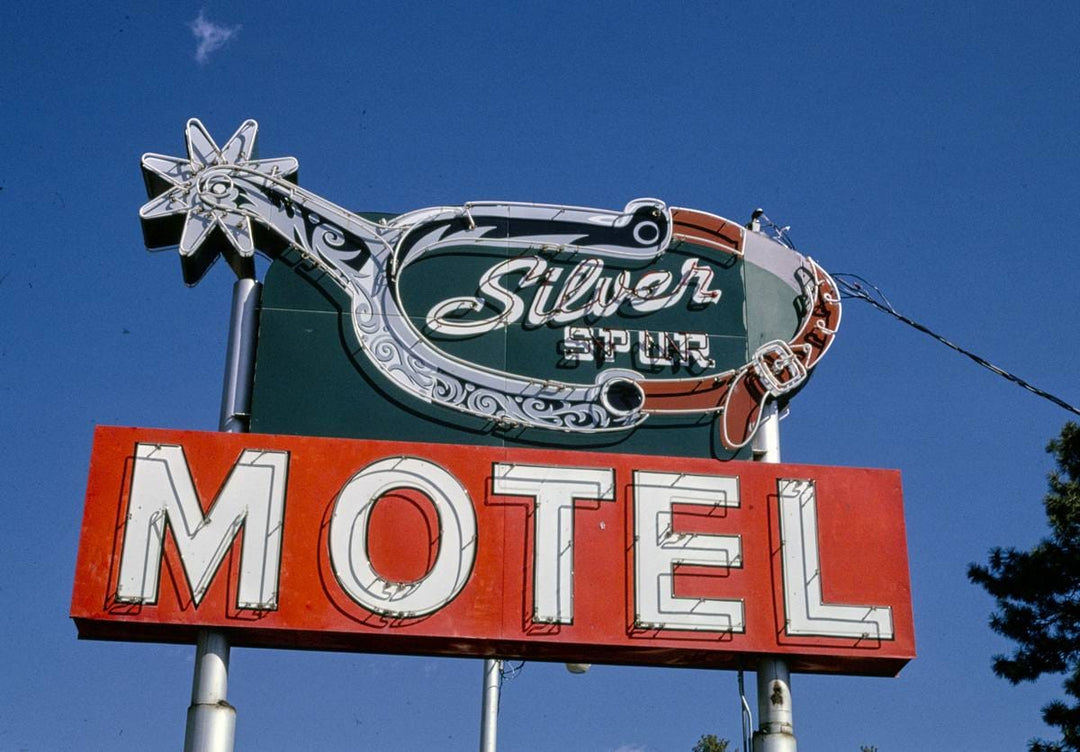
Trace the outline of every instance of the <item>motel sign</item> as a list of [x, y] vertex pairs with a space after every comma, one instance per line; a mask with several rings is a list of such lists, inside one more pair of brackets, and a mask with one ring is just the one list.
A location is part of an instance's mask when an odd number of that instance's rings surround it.
[[763, 654], [784, 655], [797, 670], [894, 675], [914, 652], [898, 473], [886, 471], [573, 452], [101, 427], [96, 434], [73, 615], [82, 635], [180, 641], [198, 625], [227, 629], [235, 644], [457, 655], [486, 655], [568, 661], [735, 667]]
[[[229, 645], [485, 657], [481, 750], [494, 752], [501, 659], [749, 669], [759, 672], [757, 752], [794, 751], [788, 671], [894, 676], [915, 654], [900, 478], [896, 471], [778, 464], [777, 412], [805, 387], [835, 338], [841, 320], [840, 290], [819, 263], [751, 224], [639, 197], [616, 209], [507, 201], [476, 201], [385, 215], [352, 212], [298, 185], [295, 157], [259, 158], [256, 121], [248, 120], [220, 148], [199, 120], [190, 119], [184, 156], [146, 153], [141, 160], [148, 199], [139, 213], [147, 249], [176, 248], [185, 283], [196, 284], [220, 256], [235, 273], [219, 434], [101, 426], [95, 435], [71, 612], [81, 638], [197, 643], [196, 666], [184, 748], [193, 752], [232, 752], [235, 712], [226, 697]], [[770, 426], [762, 463], [749, 462], [752, 442], [762, 425]], [[273, 260], [262, 283], [255, 280], [255, 252]]]

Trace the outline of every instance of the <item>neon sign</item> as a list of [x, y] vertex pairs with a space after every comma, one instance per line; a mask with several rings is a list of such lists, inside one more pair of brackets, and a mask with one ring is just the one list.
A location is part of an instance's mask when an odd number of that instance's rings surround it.
[[[229, 629], [233, 644], [485, 656], [495, 642], [505, 657], [694, 666], [733, 666], [763, 655], [784, 655], [796, 670], [893, 675], [915, 654], [898, 473], [886, 471], [573, 452], [123, 428], [97, 429], [72, 610], [81, 636], [108, 639], [184, 640], [195, 626]], [[421, 564], [410, 571], [401, 561], [411, 556]]]
[[[150, 200], [140, 211], [147, 247], [178, 246], [185, 281], [197, 283], [220, 253], [237, 272], [250, 273], [256, 247], [274, 257], [296, 256], [347, 295], [351, 330], [365, 367], [407, 408], [419, 404], [509, 427], [547, 432], [549, 444], [561, 434], [629, 434], [641, 427], [703, 416], [716, 418], [718, 441], [732, 450], [750, 442], [766, 401], [787, 398], [801, 386], [833, 341], [840, 319], [840, 296], [831, 278], [812, 260], [764, 236], [709, 213], [669, 206], [655, 198], [636, 199], [620, 210], [512, 202], [477, 202], [418, 210], [373, 222], [295, 185], [295, 158], [255, 159], [256, 122], [248, 121], [220, 148], [197, 119], [187, 123], [187, 156], [144, 155], [142, 164]], [[506, 337], [512, 328], [527, 334], [536, 363], [509, 363]], [[758, 310], [769, 311], [770, 326], [747, 322]], [[461, 294], [446, 291], [462, 282]]]
[[[477, 297], [452, 298], [438, 304], [427, 313], [426, 323], [433, 331], [444, 335], [467, 336], [484, 333], [522, 322], [534, 328], [548, 324], [567, 324], [587, 319], [597, 319], [614, 315], [624, 304], [630, 311], [640, 314], [652, 313], [679, 304], [690, 288], [689, 304], [703, 307], [720, 301], [721, 290], [708, 289], [714, 273], [697, 259], [690, 259], [683, 265], [681, 278], [671, 290], [672, 274], [667, 271], [648, 271], [633, 285], [629, 271], [622, 271], [615, 278], [603, 277], [604, 263], [602, 259], [588, 259], [574, 266], [556, 293], [555, 286], [560, 274], [559, 268], [550, 269], [542, 257], [524, 257], [501, 262], [486, 272], [480, 279]], [[473, 321], [462, 320], [463, 314], [476, 313], [491, 307], [497, 308], [497, 315]], [[511, 288], [502, 284], [503, 278], [517, 272], [523, 273], [522, 278]], [[522, 289], [533, 286], [535, 290], [527, 307], [520, 293]]]

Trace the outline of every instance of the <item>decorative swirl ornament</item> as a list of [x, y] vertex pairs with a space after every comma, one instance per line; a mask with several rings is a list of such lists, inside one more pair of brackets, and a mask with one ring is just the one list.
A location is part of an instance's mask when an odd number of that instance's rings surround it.
[[[629, 431], [653, 415], [720, 413], [719, 436], [724, 445], [735, 449], [751, 440], [767, 400], [785, 398], [800, 387], [831, 343], [840, 319], [839, 295], [830, 277], [813, 261], [735, 223], [707, 213], [669, 207], [654, 198], [633, 200], [621, 211], [510, 202], [480, 202], [418, 210], [376, 224], [295, 185], [296, 158], [259, 159], [254, 155], [258, 124], [248, 119], [220, 149], [199, 121], [191, 119], [186, 128], [187, 157], [145, 154], [141, 162], [150, 200], [140, 211], [146, 245], [151, 249], [178, 246], [185, 283], [196, 284], [220, 254], [239, 277], [253, 277], [255, 249], [273, 258], [291, 247], [326, 274], [350, 297], [352, 327], [371, 366], [386, 379], [419, 400], [490, 420], [498, 425], [581, 433]], [[712, 288], [714, 263], [744, 261], [744, 256], [790, 275], [804, 310], [794, 337], [759, 346], [751, 360], [737, 369], [682, 378], [657, 378], [626, 368], [604, 368], [590, 384], [531, 377], [464, 360], [438, 346], [423, 330], [446, 337], [475, 336], [519, 324], [536, 327], [589, 323], [622, 310], [637, 318], [682, 305], [700, 311], [718, 303], [722, 292]], [[506, 254], [482, 278], [475, 295], [444, 300], [431, 309], [422, 328], [405, 308], [399, 283], [407, 269], [421, 261], [463, 246]], [[679, 272], [653, 268], [666, 251], [684, 245], [703, 251], [684, 262]], [[684, 336], [684, 358], [711, 367], [704, 335]], [[629, 346], [625, 333], [608, 337], [605, 355]], [[569, 334], [566, 347], [589, 349], [590, 344]], [[575, 264], [565, 277], [558, 264]]]

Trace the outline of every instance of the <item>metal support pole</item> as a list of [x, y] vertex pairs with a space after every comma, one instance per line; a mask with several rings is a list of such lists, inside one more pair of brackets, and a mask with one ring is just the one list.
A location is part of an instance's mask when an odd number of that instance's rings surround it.
[[248, 431], [249, 417], [258, 328], [259, 304], [262, 285], [253, 279], [241, 278], [234, 283], [219, 425], [220, 432], [243, 433]]
[[[790, 685], [790, 675], [786, 661], [779, 658], [763, 658], [757, 665], [757, 696], [759, 729], [753, 736], [753, 752], [796, 752], [796, 739], [794, 735], [792, 705]], [[770, 403], [764, 407], [763, 418], [753, 441], [754, 456], [757, 461], [772, 463], [780, 463], [779, 414], [776, 403]]]
[[201, 630], [198, 636], [191, 705], [188, 710], [184, 752], [232, 752], [234, 747], [236, 711], [227, 701], [228, 669], [230, 648], [226, 636], [220, 632], [209, 630]]
[[[184, 751], [189, 752], [232, 752], [234, 748], [236, 712], [227, 700], [230, 647], [226, 635], [214, 630], [203, 630], [198, 634], [191, 704], [188, 709]], [[223, 432], [238, 433], [247, 431], [255, 353], [261, 285], [253, 279], [241, 278], [234, 283], [219, 428]]]
[[754, 735], [753, 752], [796, 752], [796, 742], [792, 721], [792, 709], [789, 672], [786, 662], [781, 659], [766, 658], [759, 661], [757, 669], [757, 693], [759, 724], [759, 730]]
[[497, 746], [497, 725], [499, 709], [500, 691], [503, 661], [499, 659], [485, 659], [483, 671], [483, 693], [480, 744], [480, 752], [496, 752]]
[[737, 681], [741, 707], [741, 749], [747, 752], [751, 752], [753, 745], [753, 717], [749, 704], [746, 700], [744, 678], [744, 671], [740, 669], [737, 675]]

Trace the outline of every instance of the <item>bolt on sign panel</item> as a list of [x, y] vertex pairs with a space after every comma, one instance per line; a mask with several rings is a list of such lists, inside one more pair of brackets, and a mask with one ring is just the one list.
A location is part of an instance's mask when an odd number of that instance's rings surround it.
[[226, 631], [235, 645], [725, 668], [750, 666], [759, 655], [783, 655], [796, 671], [894, 676], [915, 653], [899, 473], [892, 471], [552, 450], [102, 427], [95, 438], [72, 612], [81, 637], [186, 642], [205, 625]]

